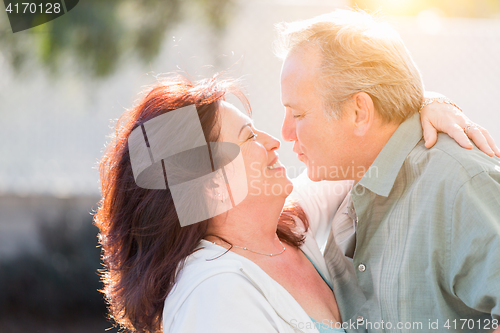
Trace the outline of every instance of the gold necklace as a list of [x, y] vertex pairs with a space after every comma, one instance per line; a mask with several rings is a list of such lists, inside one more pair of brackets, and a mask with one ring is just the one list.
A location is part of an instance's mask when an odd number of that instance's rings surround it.
[[[280, 243], [283, 248], [281, 251], [281, 252], [273, 254], [274, 253], [268, 254], [269, 253], [264, 253], [252, 250], [246, 247], [243, 247], [235, 245], [229, 244], [230, 246], [252, 252], [257, 254], [262, 255], [271, 256], [269, 257], [277, 256], [283, 253], [286, 249], [284, 245], [282, 243], [280, 239], [279, 241]], [[210, 241], [208, 241], [216, 245], [222, 246], [222, 244]]]

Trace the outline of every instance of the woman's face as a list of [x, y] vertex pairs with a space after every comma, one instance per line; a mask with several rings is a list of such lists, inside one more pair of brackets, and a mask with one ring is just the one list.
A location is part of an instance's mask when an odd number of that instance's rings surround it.
[[257, 130], [254, 126], [251, 119], [234, 106], [226, 102], [222, 102], [220, 107], [221, 125], [221, 137], [220, 141], [235, 143], [239, 145], [243, 156], [248, 185], [248, 196], [281, 196], [286, 197], [291, 193], [293, 186], [290, 180], [287, 176], [285, 167], [281, 165], [276, 151], [280, 146], [280, 141], [267, 133]]

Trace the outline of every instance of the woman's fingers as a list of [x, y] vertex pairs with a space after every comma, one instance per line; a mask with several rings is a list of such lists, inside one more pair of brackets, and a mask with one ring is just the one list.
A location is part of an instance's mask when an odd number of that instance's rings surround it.
[[428, 119], [429, 118], [422, 118], [422, 126], [424, 139], [426, 148], [431, 148], [436, 143], [437, 139], [437, 131], [436, 129]]
[[488, 131], [472, 122], [469, 119], [466, 115], [450, 105], [445, 105], [438, 103], [432, 103], [421, 110], [421, 121], [426, 148], [431, 148], [437, 142], [437, 132], [444, 132], [457, 141], [460, 146], [467, 149], [472, 149], [473, 145], [469, 139], [483, 152], [490, 156], [496, 156], [500, 157], [500, 150], [495, 143]]
[[473, 146], [468, 137], [465, 133], [463, 128], [457, 124], [455, 122], [453, 125], [449, 127], [447, 131], [444, 131], [452, 138], [462, 147], [467, 149], [471, 149], [474, 147]]
[[486, 139], [488, 143], [488, 144], [492, 149], [497, 157], [500, 157], [500, 150], [496, 145], [493, 138], [491, 136], [488, 131], [480, 126], [478, 126], [479, 129], [483, 135]]
[[463, 147], [468, 149], [472, 149], [472, 145], [468, 138], [463, 131], [463, 128], [468, 121], [468, 118], [461, 112], [449, 104], [433, 103], [421, 110], [421, 122], [424, 133], [425, 145], [428, 148], [432, 147], [436, 142], [437, 138], [437, 132], [444, 132], [454, 139]]
[[494, 156], [495, 154], [491, 147], [490, 146], [491, 144], [483, 134], [483, 133], [477, 125], [473, 124], [469, 127], [469, 128], [467, 132], [467, 136], [472, 139], [475, 144], [478, 148], [489, 156]]

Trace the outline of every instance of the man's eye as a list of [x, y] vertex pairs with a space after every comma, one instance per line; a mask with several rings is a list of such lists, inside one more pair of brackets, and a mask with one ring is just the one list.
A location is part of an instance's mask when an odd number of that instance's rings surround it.
[[294, 117], [292, 118], [301, 118], [304, 116], [301, 114], [297, 114], [292, 116]]

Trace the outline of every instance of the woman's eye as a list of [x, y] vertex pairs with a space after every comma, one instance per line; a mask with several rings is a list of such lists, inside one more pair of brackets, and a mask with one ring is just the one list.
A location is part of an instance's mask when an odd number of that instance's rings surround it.
[[257, 134], [253, 133], [251, 133], [250, 137], [247, 139], [249, 140], [257, 138]]
[[292, 115], [294, 119], [295, 118], [300, 118], [304, 116], [301, 114], [295, 114], [297, 115]]

